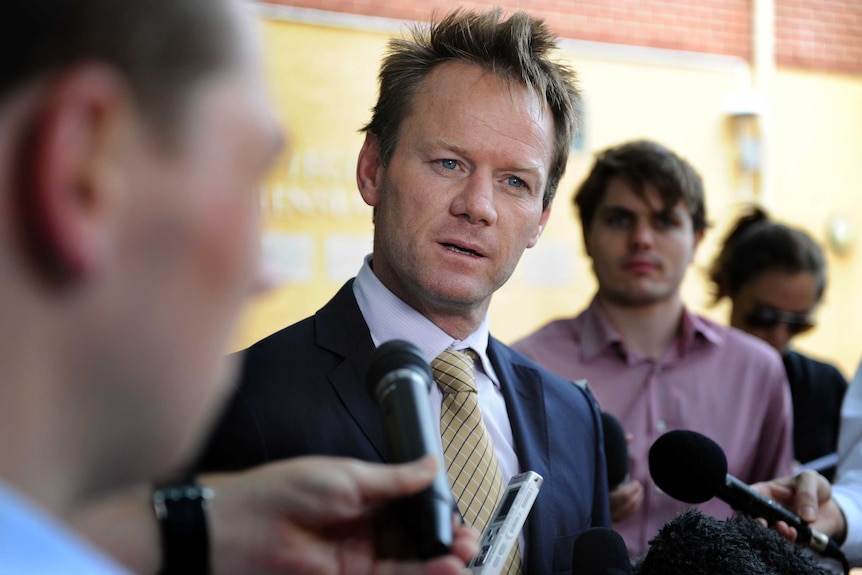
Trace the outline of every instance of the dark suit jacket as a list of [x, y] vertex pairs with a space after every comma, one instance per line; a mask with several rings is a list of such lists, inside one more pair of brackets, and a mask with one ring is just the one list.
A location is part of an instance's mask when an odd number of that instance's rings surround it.
[[[816, 360], [794, 351], [787, 351], [783, 357], [792, 396], [794, 431], [794, 455], [799, 462], [806, 463], [817, 458], [837, 451], [838, 437], [842, 402], [847, 386], [847, 382], [841, 373], [833, 365]], [[821, 471], [831, 481], [835, 472], [835, 465]]]
[[[261, 341], [247, 350], [239, 388], [205, 449], [197, 470], [238, 470], [274, 460], [310, 454], [348, 456], [375, 462], [388, 461], [388, 449], [380, 410], [365, 386], [365, 374], [374, 343], [353, 295], [350, 280], [320, 312]], [[516, 449], [522, 470], [534, 470], [545, 479], [526, 525], [527, 574], [571, 573], [571, 556], [574, 537], [591, 526], [610, 526], [606, 473], [598, 406], [589, 392], [549, 372], [492, 338], [487, 352], [499, 378], [510, 419]]]

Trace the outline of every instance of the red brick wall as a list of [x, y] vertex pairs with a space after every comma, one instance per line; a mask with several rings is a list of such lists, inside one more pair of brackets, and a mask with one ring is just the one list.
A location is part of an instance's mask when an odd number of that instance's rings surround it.
[[862, 0], [776, 0], [776, 60], [779, 65], [858, 73], [862, 71]]
[[[517, 0], [505, 3], [508, 9], [524, 8], [545, 19], [561, 37], [583, 40], [728, 55], [749, 59], [752, 51], [752, 8], [754, 0]], [[837, 71], [862, 73], [862, 0], [776, 0], [776, 60], [778, 65]], [[433, 10], [448, 11], [455, 5], [451, 0], [266, 0], [272, 3], [330, 11], [409, 20], [426, 20]], [[466, 0], [457, 4], [469, 8], [485, 8], [500, 5], [499, 0]]]

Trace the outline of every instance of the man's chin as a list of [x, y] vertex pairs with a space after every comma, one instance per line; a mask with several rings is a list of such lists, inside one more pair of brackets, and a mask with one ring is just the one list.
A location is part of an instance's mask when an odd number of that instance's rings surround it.
[[609, 291], [604, 294], [607, 300], [617, 305], [634, 308], [646, 307], [665, 302], [673, 298], [675, 294], [666, 290], [646, 289], [628, 289], [624, 290]]

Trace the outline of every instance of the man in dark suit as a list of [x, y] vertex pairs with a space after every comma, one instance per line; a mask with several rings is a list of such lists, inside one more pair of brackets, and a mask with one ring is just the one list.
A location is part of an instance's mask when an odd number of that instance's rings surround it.
[[[477, 356], [475, 374], [483, 420], [493, 445], [503, 483], [521, 471], [534, 470], [545, 478], [520, 543], [525, 573], [571, 573], [572, 540], [589, 526], [609, 525], [606, 475], [599, 412], [590, 392], [537, 366], [488, 335], [487, 311], [493, 293], [510, 277], [524, 249], [535, 245], [549, 216], [554, 193], [565, 168], [575, 124], [578, 95], [572, 70], [550, 59], [557, 41], [543, 23], [522, 12], [504, 20], [499, 10], [478, 13], [456, 11], [428, 29], [416, 29], [411, 40], [392, 41], [380, 74], [380, 95], [358, 160], [357, 182], [364, 201], [374, 207], [374, 248], [359, 273], [319, 313], [258, 343], [247, 351], [239, 391], [201, 457], [199, 468], [209, 470], [241, 469], [264, 462], [311, 453], [352, 456], [373, 461], [389, 460], [381, 414], [363, 381], [374, 346], [395, 338], [414, 342], [429, 361], [446, 349], [470, 350]], [[430, 396], [432, 411], [441, 411], [441, 391], [433, 385]]]

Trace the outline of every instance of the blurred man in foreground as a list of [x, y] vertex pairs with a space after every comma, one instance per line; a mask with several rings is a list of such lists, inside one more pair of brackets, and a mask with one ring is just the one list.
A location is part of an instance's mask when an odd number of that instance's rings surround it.
[[[255, 44], [236, 2], [228, 0], [69, 1], [21, 0], [5, 4], [0, 36], [0, 318], [0, 573], [122, 573], [123, 568], [76, 536], [68, 526], [84, 510], [122, 487], [175, 472], [194, 449], [227, 389], [227, 370], [220, 360], [241, 304], [253, 289], [258, 247], [257, 185], [281, 141], [261, 88]], [[370, 510], [382, 501], [416, 491], [431, 481], [434, 465], [430, 460], [392, 470], [362, 463], [321, 459], [291, 462], [232, 478], [244, 483], [245, 490], [226, 491], [243, 497], [230, 516], [212, 516], [216, 538], [246, 514], [261, 514], [271, 499], [290, 500], [274, 488], [303, 495], [300, 505], [281, 505], [281, 539], [293, 543], [292, 572], [309, 571], [308, 563], [331, 573], [353, 568], [394, 572], [426, 572], [423, 565], [376, 562]], [[215, 497], [215, 509], [231, 509], [218, 489], [231, 478], [222, 477], [218, 484], [167, 504], [167, 519], [178, 504], [203, 514], [205, 499]], [[457, 557], [444, 557], [428, 567], [427, 572], [456, 573], [474, 545], [468, 536]], [[128, 543], [159, 557], [154, 541], [143, 536]], [[327, 497], [308, 495], [316, 483]], [[156, 529], [150, 506], [149, 528]], [[261, 541], [277, 538], [264, 531]]]

